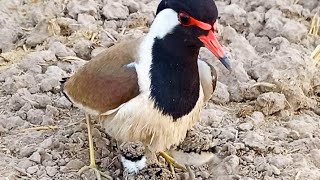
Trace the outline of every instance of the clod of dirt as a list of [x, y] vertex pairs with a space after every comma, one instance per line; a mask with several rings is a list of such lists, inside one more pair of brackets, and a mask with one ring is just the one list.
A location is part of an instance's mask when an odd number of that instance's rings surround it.
[[302, 24], [292, 20], [290, 21], [289, 21], [284, 25], [282, 30], [281, 35], [287, 38], [290, 42], [294, 42], [297, 43], [301, 41], [301, 40], [307, 36], [308, 31], [306, 27]]
[[126, 142], [120, 145], [119, 149], [121, 153], [121, 154], [129, 159], [134, 159], [143, 156], [145, 153], [145, 149], [144, 145], [140, 142]]
[[2, 11], [0, 13], [0, 28], [1, 26], [0, 33], [0, 52], [7, 52], [14, 48], [13, 44], [17, 41], [19, 34], [21, 30], [18, 26], [16, 22], [14, 21], [14, 17], [13, 17]]
[[299, 115], [292, 117], [292, 121], [291, 119], [287, 124], [287, 127], [291, 128], [293, 130], [297, 131], [303, 137], [305, 137], [312, 136], [312, 132], [313, 134], [316, 130], [317, 128], [318, 127], [314, 126], [315, 121], [311, 116], [307, 115]]
[[54, 52], [56, 56], [61, 57], [71, 56], [75, 56], [75, 53], [71, 49], [67, 47], [63, 44], [60, 42], [55, 41], [55, 42], [52, 43], [49, 47], [49, 51], [50, 51]]
[[91, 46], [92, 48], [92, 42], [88, 40], [82, 39], [78, 40], [75, 44], [74, 43], [73, 50], [76, 54], [76, 55], [82, 59], [87, 60], [91, 59], [90, 58], [91, 53], [92, 49]]
[[175, 176], [177, 175], [172, 174], [167, 168], [163, 167], [158, 167], [160, 166], [156, 164], [152, 164], [147, 168], [144, 169], [139, 172], [135, 178], [135, 180], [170, 180], [174, 180], [179, 179]]
[[140, 8], [140, 7], [139, 3], [134, 0], [126, 0], [128, 1], [123, 1], [123, 4], [128, 7], [130, 15], [132, 13], [133, 13], [137, 12]]
[[320, 168], [320, 150], [319, 149], [315, 149], [310, 152], [312, 160], [314, 164], [317, 168]]
[[92, 0], [71, 0], [73, 1], [69, 1], [69, 2], [67, 5], [68, 14], [75, 19], [77, 18], [78, 14], [85, 13], [86, 13], [96, 18], [98, 17], [98, 13], [99, 5], [96, 1]]
[[225, 104], [229, 102], [230, 100], [230, 95], [228, 91], [228, 87], [224, 84], [220, 82], [217, 81], [217, 84], [215, 90], [211, 99], [214, 100], [212, 101], [218, 104]]
[[260, 110], [266, 115], [270, 115], [285, 109], [286, 105], [286, 99], [284, 95], [282, 94], [270, 92], [271, 93], [267, 93], [260, 95], [257, 99], [257, 100], [256, 104], [259, 109]]
[[46, 40], [52, 35], [56, 34], [60, 34], [60, 30], [59, 26], [55, 26], [56, 29], [53, 29], [51, 33], [49, 30], [49, 27], [50, 25], [48, 20], [44, 19], [45, 20], [42, 20], [37, 24], [35, 28], [27, 38], [26, 40], [26, 44], [32, 47], [33, 47], [44, 42]]
[[265, 150], [266, 146], [265, 139], [265, 137], [264, 137], [259, 134], [255, 132], [249, 132], [244, 136], [243, 141], [246, 145], [254, 149]]
[[182, 143], [178, 146], [178, 150], [179, 149], [185, 152], [191, 152], [200, 153], [203, 151], [210, 151], [210, 149], [214, 147], [215, 144], [212, 141], [210, 136], [201, 132], [201, 131], [196, 130], [192, 129], [188, 131], [186, 137]]
[[120, 2], [114, 1], [107, 1], [107, 2], [104, 6], [102, 10], [102, 14], [106, 17], [106, 19], [112, 20], [115, 19], [126, 19], [129, 15], [129, 9]]

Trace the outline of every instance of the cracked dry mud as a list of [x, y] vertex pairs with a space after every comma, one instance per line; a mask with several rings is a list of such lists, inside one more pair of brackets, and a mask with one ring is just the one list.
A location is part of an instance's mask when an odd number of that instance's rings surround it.
[[[216, 147], [217, 153], [208, 164], [198, 167], [190, 167], [194, 173], [190, 175], [181, 173], [173, 176], [165, 165], [155, 163], [139, 173], [137, 179], [234, 179], [250, 179], [320, 180], [320, 71], [315, 62], [310, 58], [310, 54], [320, 42], [320, 38], [308, 36], [311, 18], [320, 10], [320, 2], [316, 0], [300, 1], [296, 3], [292, 0], [258, 0], [254, 1], [244, 0], [216, 0], [220, 13], [218, 37], [230, 58], [234, 70], [231, 74], [203, 48], [200, 57], [213, 62], [218, 72], [218, 85], [212, 100], [202, 113], [201, 128], [196, 129], [208, 135]], [[114, 44], [117, 40], [140, 37], [146, 33], [153, 19], [158, 1], [151, 0], [2, 0], [0, 4], [0, 161], [0, 180], [30, 179], [34, 180], [65, 179], [81, 179], [76, 170], [89, 163], [89, 155], [85, 121], [83, 112], [76, 108], [60, 93], [60, 80], [74, 72], [89, 59]], [[119, 151], [116, 142], [107, 135], [98, 125], [94, 125], [93, 133], [98, 165], [101, 170], [115, 179], [123, 179], [123, 170], [118, 157]], [[89, 171], [81, 176], [85, 179], [94, 179], [94, 174]], [[47, 129], [36, 129], [41, 126], [47, 126]]]

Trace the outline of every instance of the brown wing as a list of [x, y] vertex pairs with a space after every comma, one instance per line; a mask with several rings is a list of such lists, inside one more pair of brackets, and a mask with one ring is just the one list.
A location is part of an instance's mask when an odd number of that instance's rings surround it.
[[137, 52], [141, 39], [136, 40], [128, 41], [119, 43], [101, 53], [91, 60], [81, 68], [65, 83], [64, 92], [75, 105], [82, 106], [98, 112], [100, 114], [116, 108], [138, 95], [139, 89], [137, 75], [134, 66], [126, 66], [137, 59]]

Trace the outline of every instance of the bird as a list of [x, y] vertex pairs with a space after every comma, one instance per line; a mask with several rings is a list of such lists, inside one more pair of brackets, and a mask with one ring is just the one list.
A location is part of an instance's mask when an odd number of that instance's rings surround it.
[[106, 176], [99, 171], [96, 165], [94, 147], [91, 131], [90, 119], [92, 115], [98, 116], [101, 125], [109, 135], [117, 140], [120, 144], [127, 141], [140, 141], [152, 152], [159, 154], [166, 160], [170, 167], [183, 168], [170, 157], [166, 152], [171, 146], [179, 144], [186, 136], [187, 130], [200, 120], [200, 112], [211, 97], [216, 85], [217, 75], [214, 67], [208, 62], [198, 59], [200, 48], [205, 47], [214, 54], [227, 69], [232, 70], [229, 60], [214, 33], [217, 25], [218, 13], [217, 6], [213, 0], [162, 0], [158, 6], [155, 17], [147, 34], [141, 38], [124, 40], [105, 50], [85, 64], [66, 81], [63, 86], [63, 93], [74, 105], [85, 112], [88, 132], [90, 155], [90, 165], [80, 169], [80, 173], [88, 169], [94, 170], [98, 179], [101, 179], [101, 175]]

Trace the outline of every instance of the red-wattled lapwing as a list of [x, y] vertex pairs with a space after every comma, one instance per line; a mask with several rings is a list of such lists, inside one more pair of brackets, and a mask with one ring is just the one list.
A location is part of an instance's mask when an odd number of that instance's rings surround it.
[[198, 59], [200, 48], [206, 46], [230, 71], [229, 61], [214, 34], [214, 30], [218, 14], [217, 8], [213, 0], [162, 0], [158, 7], [156, 16], [147, 35], [140, 39], [121, 42], [106, 50], [91, 60], [81, 68], [65, 83], [64, 90], [65, 95], [77, 106], [86, 112], [89, 138], [91, 164], [80, 171], [90, 168], [95, 170], [97, 177], [101, 176], [96, 168], [93, 145], [90, 129], [89, 114], [98, 115], [102, 126], [107, 130], [105, 131], [120, 142], [133, 141], [140, 141], [149, 147], [152, 152], [159, 152], [171, 166], [178, 166], [170, 156], [164, 152], [173, 145], [178, 144], [185, 138], [187, 132], [200, 118], [200, 112], [204, 105], [210, 98], [215, 88], [216, 73], [213, 67], [207, 63]]

